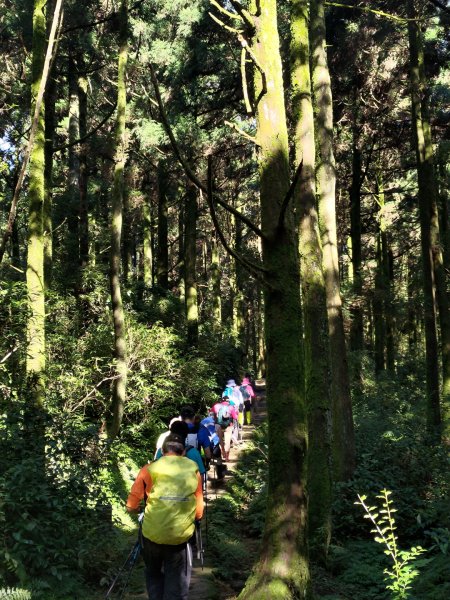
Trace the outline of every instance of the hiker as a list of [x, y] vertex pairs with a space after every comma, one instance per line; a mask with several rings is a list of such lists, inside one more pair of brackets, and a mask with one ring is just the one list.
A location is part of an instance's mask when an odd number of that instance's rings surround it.
[[246, 375], [241, 382], [240, 390], [244, 399], [244, 422], [247, 426], [251, 424], [251, 410], [252, 406], [253, 398], [255, 398], [255, 393], [251, 384], [250, 378]]
[[[170, 433], [180, 436], [183, 440], [185, 445], [185, 456], [196, 463], [201, 476], [203, 478], [206, 472], [205, 466], [199, 451], [194, 447], [188, 444], [188, 433], [189, 429], [187, 424], [184, 421], [174, 420], [170, 428]], [[156, 461], [162, 457], [162, 449], [159, 449], [155, 454], [154, 460]]]
[[226, 467], [223, 463], [222, 458], [222, 454], [220, 446], [220, 439], [218, 434], [216, 431], [216, 427], [215, 418], [212, 416], [208, 416], [201, 421], [201, 424], [205, 426], [209, 433], [211, 444], [211, 450], [213, 466], [216, 472], [216, 476], [218, 480], [222, 480], [224, 477], [226, 471]]
[[180, 418], [187, 424], [189, 429], [186, 442], [186, 446], [192, 446], [202, 453], [207, 467], [211, 459], [211, 443], [208, 431], [200, 422], [200, 418], [196, 418], [196, 414], [192, 406], [186, 405], [181, 407], [180, 414]]
[[216, 432], [218, 436], [223, 459], [226, 461], [229, 459], [229, 454], [234, 424], [238, 418], [238, 413], [235, 406], [231, 404], [229, 398], [223, 397], [221, 402], [218, 402], [214, 404], [210, 411], [215, 420], [216, 428]]
[[232, 435], [233, 442], [237, 445], [239, 444], [240, 432], [242, 428], [244, 420], [244, 399], [241, 392], [239, 387], [236, 383], [234, 379], [228, 379], [225, 389], [221, 397], [228, 397], [231, 403], [235, 406], [238, 413], [238, 417], [235, 423], [233, 428]]
[[169, 429], [161, 434], [160, 435], [157, 440], [154, 457], [155, 455], [155, 458], [158, 451], [162, 449], [162, 446], [165, 439], [170, 433], [170, 429], [173, 423], [177, 421], [181, 421], [181, 417], [179, 416], [171, 419], [169, 423]]
[[195, 463], [184, 456], [184, 440], [179, 436], [170, 433], [163, 442], [163, 456], [155, 462], [145, 465], [140, 471], [131, 489], [127, 502], [127, 511], [133, 513], [139, 513], [142, 501], [146, 502], [142, 527], [142, 551], [146, 569], [146, 581], [149, 600], [187, 600], [192, 567], [192, 551], [188, 542], [195, 530], [196, 521], [202, 519], [204, 506], [201, 478]]

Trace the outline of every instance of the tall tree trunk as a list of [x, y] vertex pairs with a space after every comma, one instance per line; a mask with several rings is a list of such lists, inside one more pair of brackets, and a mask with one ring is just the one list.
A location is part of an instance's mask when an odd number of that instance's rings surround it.
[[[235, 277], [235, 290], [233, 302], [234, 304], [234, 327], [239, 348], [244, 350], [245, 328], [246, 321], [245, 318], [244, 280], [245, 280], [243, 268], [240, 262], [236, 260], [234, 261]], [[242, 252], [242, 240], [243, 228], [242, 223], [239, 218], [234, 217], [235, 237], [235, 249], [240, 255]], [[236, 208], [241, 211], [242, 209], [242, 203], [238, 201], [236, 205]]]
[[184, 264], [185, 274], [186, 296], [185, 301], [187, 324], [187, 342], [189, 346], [196, 346], [198, 342], [198, 310], [197, 291], [196, 268], [197, 216], [198, 212], [197, 207], [197, 189], [191, 182], [187, 182], [187, 190], [185, 206], [185, 218], [184, 255], [185, 259]]
[[375, 373], [377, 376], [385, 370], [385, 317], [383, 309], [383, 303], [385, 291], [383, 266], [382, 257], [382, 246], [381, 233], [378, 226], [376, 241], [376, 262], [375, 285], [374, 294], [372, 304], [373, 309], [374, 331], [375, 336], [374, 351]]
[[113, 383], [113, 391], [110, 411], [111, 415], [108, 425], [108, 436], [111, 441], [117, 436], [122, 421], [126, 396], [127, 370], [126, 331], [120, 279], [122, 216], [123, 208], [124, 180], [124, 171], [126, 159], [126, 75], [128, 52], [128, 19], [127, 0], [122, 0], [119, 15], [120, 30], [119, 37], [117, 116], [115, 135], [116, 148], [115, 155], [114, 181], [112, 195], [111, 249], [110, 253], [110, 283], [115, 345], [114, 345], [116, 364], [116, 378]]
[[215, 229], [212, 233], [211, 264], [210, 272], [211, 280], [211, 288], [212, 308], [213, 320], [214, 326], [218, 329], [220, 328], [222, 319], [221, 300], [221, 287], [220, 289], [221, 279], [220, 261], [219, 246]]
[[144, 199], [142, 207], [143, 244], [143, 270], [144, 286], [150, 289], [153, 285], [153, 243], [152, 239], [153, 235], [152, 228], [151, 197], [151, 191], [150, 186], [148, 183], [144, 188]]
[[267, 272], [267, 284], [265, 288], [265, 331], [267, 351], [266, 391], [268, 412], [269, 450], [268, 504], [260, 559], [239, 598], [247, 600], [289, 600], [311, 597], [306, 528], [307, 519], [306, 470], [308, 438], [301, 349], [302, 331], [297, 237], [292, 212], [288, 210], [283, 217], [283, 209], [290, 185], [287, 130], [275, 0], [251, 0], [251, 12], [257, 15], [252, 49], [264, 75], [255, 69], [255, 97], [261, 96], [257, 105], [257, 123], [258, 127], [261, 221], [263, 233], [263, 265]]
[[[53, 177], [53, 151], [55, 128], [56, 80], [53, 71], [49, 73], [45, 96], [45, 116], [44, 177], [45, 182], [44, 187], [43, 221], [44, 241], [44, 275], [45, 289], [47, 290], [51, 288], [53, 265], [53, 228], [52, 219]], [[49, 36], [53, 20], [55, 1], [51, 0], [47, 5], [47, 38]]]
[[127, 169], [127, 173], [124, 177], [123, 198], [123, 225], [121, 249], [122, 255], [122, 268], [123, 272], [122, 277], [123, 284], [127, 286], [129, 282], [130, 274], [132, 271], [132, 255], [131, 222], [129, 195], [130, 175], [131, 164], [129, 169]]
[[[89, 259], [89, 219], [88, 196], [88, 154], [87, 141], [82, 141], [79, 147], [79, 240], [80, 262], [81, 269], [83, 269], [88, 265]], [[78, 79], [79, 119], [79, 128], [80, 138], [83, 139], [87, 134], [87, 79], [80, 75]]]
[[408, 21], [410, 64], [410, 74], [412, 105], [412, 120], [416, 154], [418, 178], [418, 187], [424, 286], [424, 309], [427, 373], [427, 419], [429, 432], [435, 436], [440, 436], [442, 421], [444, 425], [444, 437], [450, 441], [450, 364], [447, 364], [450, 358], [450, 348], [447, 343], [446, 318], [448, 322], [448, 309], [441, 314], [444, 318], [444, 329], [441, 333], [442, 337], [444, 376], [443, 403], [443, 416], [442, 420], [439, 393], [438, 345], [436, 323], [436, 309], [435, 286], [439, 286], [439, 269], [437, 274], [434, 263], [439, 252], [439, 228], [437, 215], [436, 188], [433, 161], [433, 150], [431, 142], [430, 127], [427, 111], [424, 105], [425, 83], [422, 41], [416, 18], [414, 0], [408, 0]]
[[179, 208], [178, 230], [179, 238], [178, 250], [179, 258], [178, 256], [179, 268], [179, 291], [180, 303], [184, 306], [186, 298], [186, 294], [185, 271], [185, 229], [184, 222], [185, 208], [182, 201]]
[[158, 286], [164, 290], [168, 290], [168, 188], [167, 173], [164, 165], [161, 161], [158, 166], [157, 180], [158, 200], [158, 212], [157, 235], [158, 240], [157, 253], [157, 280]]
[[340, 289], [335, 200], [335, 188], [336, 176], [333, 146], [333, 113], [331, 84], [326, 52], [326, 41], [324, 0], [319, 0], [311, 3], [312, 76], [315, 111], [315, 128], [319, 155], [316, 164], [316, 177], [319, 207], [319, 224], [321, 235], [323, 258], [323, 271], [325, 283], [328, 320], [331, 374], [333, 475], [335, 480], [340, 481], [351, 478], [355, 468], [355, 441], [346, 344]]
[[352, 183], [350, 189], [350, 210], [351, 232], [351, 241], [352, 253], [351, 257], [353, 277], [353, 296], [352, 305], [350, 310], [351, 316], [350, 347], [354, 354], [353, 361], [355, 371], [354, 374], [354, 381], [356, 390], [360, 393], [362, 372], [362, 354], [364, 345], [363, 332], [362, 287], [362, 280], [361, 225], [361, 185], [362, 175], [361, 152], [358, 146], [357, 116], [355, 107], [354, 121], [352, 129]]
[[266, 351], [264, 333], [264, 302], [260, 285], [258, 282], [257, 287], [257, 332], [258, 346], [257, 363], [256, 376], [259, 378], [265, 377], [266, 371]]
[[[28, 301], [27, 340], [27, 349], [26, 370], [29, 389], [35, 406], [42, 406], [44, 399], [44, 377], [46, 365], [45, 346], [45, 295], [44, 272], [43, 206], [45, 194], [45, 179], [44, 175], [45, 155], [45, 140], [44, 103], [42, 103], [38, 116], [34, 145], [30, 155], [29, 188], [28, 248], [26, 278]], [[45, 10], [46, 0], [35, 0], [33, 12], [32, 76], [32, 115], [43, 73], [45, 57], [46, 27]]]
[[79, 169], [78, 146], [75, 142], [80, 138], [79, 119], [78, 71], [73, 44], [69, 44], [68, 80], [69, 88], [69, 126], [68, 173], [68, 192], [69, 196], [67, 218], [68, 230], [66, 267], [67, 269], [67, 278], [77, 290], [79, 287], [79, 200], [80, 196], [79, 185]]
[[309, 61], [308, 12], [309, 0], [293, 0], [291, 23], [291, 66], [292, 100], [295, 130], [294, 135], [296, 162], [303, 160], [303, 166], [294, 197], [299, 220], [300, 266], [304, 324], [305, 388], [309, 430], [308, 475], [308, 534], [311, 552], [322, 559], [326, 557], [331, 536], [331, 478], [330, 433], [331, 416], [330, 409], [328, 328], [326, 306], [326, 295], [322, 269], [322, 255], [315, 202], [315, 153], [314, 124]]

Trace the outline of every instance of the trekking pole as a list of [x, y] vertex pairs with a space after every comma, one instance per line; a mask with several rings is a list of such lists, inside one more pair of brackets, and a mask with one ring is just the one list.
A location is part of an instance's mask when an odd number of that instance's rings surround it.
[[196, 529], [196, 535], [197, 555], [197, 559], [200, 559], [201, 563], [202, 570], [203, 570], [204, 564], [204, 551], [203, 546], [201, 529], [200, 525], [200, 521], [196, 521], [195, 525]]
[[208, 508], [208, 498], [207, 487], [208, 483], [207, 476], [207, 472], [205, 472], [204, 477], [204, 490], [205, 510], [205, 516], [206, 536], [207, 539], [208, 535], [208, 522], [207, 518]]
[[142, 526], [142, 518], [143, 514], [139, 515], [139, 520], [140, 524], [139, 529], [138, 539], [133, 546], [125, 561], [119, 570], [105, 596], [105, 600], [109, 599], [122, 573], [126, 570], [127, 574], [127, 577], [123, 586], [119, 600], [123, 598], [131, 573], [138, 558], [139, 557], [142, 545], [141, 546]]

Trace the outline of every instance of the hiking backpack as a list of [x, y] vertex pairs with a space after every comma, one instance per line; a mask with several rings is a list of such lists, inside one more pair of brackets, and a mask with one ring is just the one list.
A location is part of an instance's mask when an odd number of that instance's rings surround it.
[[244, 402], [251, 399], [251, 396], [247, 388], [247, 385], [244, 385], [240, 386], [240, 391], [243, 397], [244, 401]]
[[231, 424], [232, 420], [232, 418], [230, 408], [228, 405], [221, 405], [219, 408], [217, 415], [217, 423], [224, 429], [225, 429]]

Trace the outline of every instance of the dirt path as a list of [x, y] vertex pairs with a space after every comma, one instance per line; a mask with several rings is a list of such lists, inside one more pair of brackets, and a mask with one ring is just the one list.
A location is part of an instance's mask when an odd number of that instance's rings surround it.
[[[227, 464], [227, 472], [223, 481], [219, 482], [213, 477], [213, 469], [210, 469], [206, 495], [208, 512], [213, 510], [214, 501], [226, 492], [228, 483], [232, 477], [241, 451], [246, 447], [246, 443], [251, 437], [255, 425], [260, 424], [266, 417], [266, 410], [264, 389], [265, 381], [260, 379], [256, 383], [257, 400], [254, 407], [253, 424], [249, 426], [244, 426], [242, 440], [239, 446], [231, 448], [229, 460]], [[216, 579], [213, 574], [214, 566], [208, 558], [208, 542], [206, 534], [206, 517], [202, 523], [202, 531], [205, 548], [205, 564], [202, 568], [199, 560], [194, 555], [194, 562], [191, 581], [189, 600], [230, 600], [235, 597], [235, 593], [224, 584]], [[144, 567], [141, 559], [131, 578], [127, 592], [123, 600], [147, 600], [144, 581]]]

